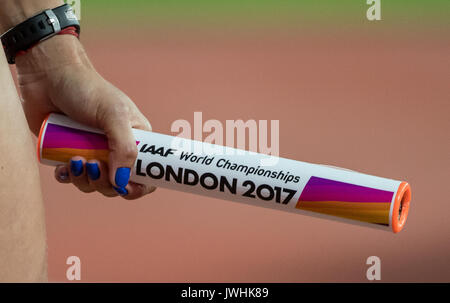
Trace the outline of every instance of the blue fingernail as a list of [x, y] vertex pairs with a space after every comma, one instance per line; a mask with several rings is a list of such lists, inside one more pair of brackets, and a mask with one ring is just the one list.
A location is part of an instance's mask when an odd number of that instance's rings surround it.
[[76, 176], [80, 176], [83, 172], [83, 165], [82, 160], [78, 160], [78, 161], [71, 160], [70, 164], [70, 168], [73, 175]]
[[100, 178], [100, 172], [99, 167], [97, 163], [86, 163], [86, 167], [87, 173], [90, 179], [94, 181]]
[[128, 194], [128, 192], [126, 188], [123, 188], [113, 187], [118, 194], [122, 196], [124, 196]]
[[128, 184], [130, 176], [130, 168], [126, 167], [121, 167], [116, 170], [115, 178], [115, 182], [117, 186], [123, 188]]

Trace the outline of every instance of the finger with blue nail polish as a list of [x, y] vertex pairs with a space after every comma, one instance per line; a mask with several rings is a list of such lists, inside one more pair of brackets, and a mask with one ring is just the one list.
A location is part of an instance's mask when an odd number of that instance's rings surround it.
[[131, 170], [130, 168], [126, 167], [121, 167], [116, 170], [115, 178], [115, 182], [117, 186], [114, 186], [114, 188], [118, 194], [122, 196], [126, 196], [128, 195], [128, 191], [125, 187], [127, 186], [129, 181]]
[[119, 195], [124, 196], [128, 195], [128, 190], [126, 188], [122, 187], [113, 187], [114, 189]]
[[134, 164], [138, 155], [138, 151], [136, 143], [136, 139], [133, 134], [132, 127], [140, 126], [135, 124], [139, 119], [132, 121], [128, 115], [130, 108], [126, 109], [128, 110], [122, 111], [111, 110], [111, 117], [102, 123], [103, 131], [107, 134], [109, 149], [109, 158], [108, 162], [109, 166], [109, 177], [111, 184], [117, 188], [125, 188], [129, 181], [131, 168]]
[[84, 171], [83, 162], [81, 159], [72, 159], [70, 162], [70, 170], [73, 176], [78, 177], [82, 175]]
[[102, 194], [107, 197], [115, 197], [119, 194], [114, 190], [109, 181], [109, 173], [107, 164], [101, 161], [95, 160], [89, 160], [86, 164], [86, 169], [88, 177], [89, 184], [96, 190]]
[[82, 191], [88, 193], [95, 191], [94, 187], [92, 187], [89, 183], [88, 178], [85, 167], [86, 160], [83, 157], [77, 156], [71, 159], [69, 163], [70, 171], [70, 179], [72, 183]]
[[99, 179], [100, 177], [101, 171], [100, 173], [99, 165], [95, 162], [87, 162], [86, 164], [86, 168], [88, 176], [90, 180], [95, 181]]
[[149, 186], [141, 184], [133, 183], [135, 182], [130, 181], [126, 188], [128, 193], [128, 194], [122, 197], [126, 199], [127, 200], [135, 200], [140, 198], [155, 191], [156, 188], [153, 186]]
[[130, 168], [126, 167], [121, 167], [116, 170], [115, 179], [115, 181], [116, 187], [121, 188], [125, 188], [129, 181], [131, 170]]

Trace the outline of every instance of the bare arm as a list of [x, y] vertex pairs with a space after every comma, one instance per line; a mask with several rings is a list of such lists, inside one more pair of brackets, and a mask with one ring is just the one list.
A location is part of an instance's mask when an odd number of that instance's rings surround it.
[[[155, 188], [143, 186], [129, 182], [130, 170], [136, 158], [137, 150], [131, 127], [151, 130], [150, 124], [134, 104], [125, 94], [101, 77], [90, 62], [80, 42], [73, 36], [64, 35], [53, 37], [39, 44], [16, 59], [19, 87], [24, 102], [20, 103], [4, 54], [0, 52], [0, 158], [0, 281], [43, 281], [47, 280], [45, 225], [44, 210], [38, 172], [36, 157], [28, 129], [36, 132], [45, 115], [51, 112], [61, 112], [80, 122], [103, 129], [108, 137], [111, 151], [108, 165], [93, 158], [89, 163], [80, 157], [74, 157], [71, 163], [56, 169], [57, 180], [62, 183], [72, 183], [84, 192], [98, 191], [107, 196], [122, 196], [127, 199], [135, 199], [152, 192]], [[0, 0], [0, 34], [30, 17], [44, 10], [54, 8], [63, 4], [63, 0]]]
[[[0, 281], [11, 282], [41, 282], [47, 280], [46, 235], [45, 228], [45, 214], [39, 178], [39, 173], [34, 148], [28, 126], [4, 53], [0, 50], [0, 104], [2, 109], [0, 113], [0, 251]], [[41, 1], [29, 0], [0, 0], [0, 34], [35, 14], [44, 9], [61, 5], [62, 1], [56, 0], [45, 0]]]
[[[153, 191], [153, 187], [143, 186], [129, 182], [131, 169], [137, 156], [137, 149], [132, 128], [151, 130], [151, 125], [128, 96], [103, 78], [92, 65], [80, 41], [72, 35], [57, 35], [38, 44], [23, 55], [16, 57], [17, 75], [25, 113], [30, 129], [36, 133], [46, 115], [51, 112], [62, 112], [77, 121], [103, 130], [108, 138], [110, 153], [108, 164], [95, 159], [85, 159], [81, 157], [75, 157], [65, 165], [58, 166], [55, 172], [56, 179], [61, 183], [72, 183], [82, 191], [88, 193], [97, 191], [108, 197], [122, 196], [126, 199], [137, 199]], [[64, 3], [60, 0], [0, 0], [0, 28], [5, 30], [46, 9], [54, 8]]]
[[4, 32], [10, 28], [20, 23], [30, 17], [43, 10], [56, 7], [63, 4], [63, 0], [0, 0], [0, 33]]
[[0, 103], [1, 107], [0, 116], [0, 259], [0, 281], [13, 282], [43, 281], [47, 280], [46, 259], [46, 243], [44, 210], [34, 146], [33, 146], [27, 123], [4, 54], [0, 51]]

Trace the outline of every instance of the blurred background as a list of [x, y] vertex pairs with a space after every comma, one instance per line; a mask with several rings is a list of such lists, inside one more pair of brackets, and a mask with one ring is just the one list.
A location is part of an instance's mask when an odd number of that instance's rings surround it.
[[47, 216], [49, 275], [50, 281], [66, 281], [66, 259], [70, 256], [81, 257], [82, 282], [366, 282], [366, 258], [377, 255], [381, 260], [381, 278], [383, 282], [450, 282], [450, 192], [448, 184], [450, 167], [450, 86], [450, 0], [381, 1], [381, 21], [368, 21], [365, 14], [369, 7], [364, 0], [304, 0], [252, 0], [203, 1], [161, 0], [81, 0], [82, 41], [99, 72], [129, 95], [152, 123], [154, 131], [170, 134], [170, 124], [179, 118], [193, 122], [193, 111], [202, 111], [204, 120], [280, 120], [280, 155], [292, 159], [339, 166], [371, 174], [411, 182], [413, 196], [410, 213], [405, 229], [398, 234], [171, 191], [159, 188], [154, 194], [138, 201], [130, 202], [119, 198], [107, 199], [99, 194], [81, 194], [73, 186], [58, 184], [53, 178], [53, 168], [40, 166]]

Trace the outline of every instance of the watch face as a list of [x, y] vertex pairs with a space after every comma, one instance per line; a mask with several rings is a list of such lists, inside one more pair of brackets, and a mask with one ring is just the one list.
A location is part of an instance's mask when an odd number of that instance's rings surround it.
[[69, 7], [67, 11], [65, 13], [67, 19], [70, 20], [78, 20], [72, 8], [73, 7]]

